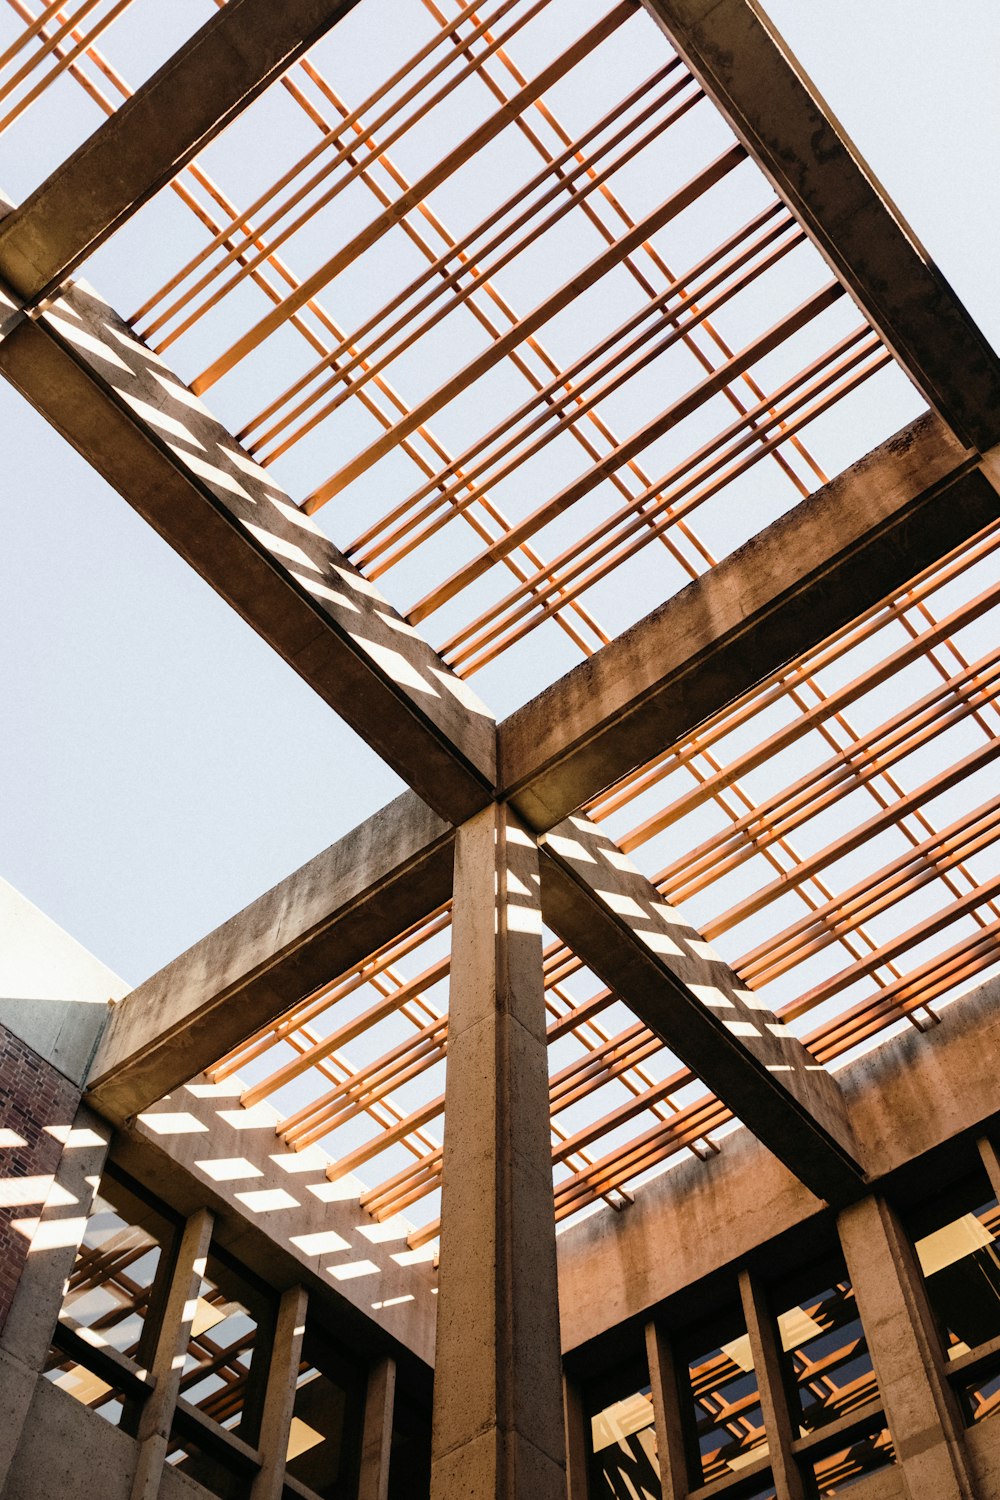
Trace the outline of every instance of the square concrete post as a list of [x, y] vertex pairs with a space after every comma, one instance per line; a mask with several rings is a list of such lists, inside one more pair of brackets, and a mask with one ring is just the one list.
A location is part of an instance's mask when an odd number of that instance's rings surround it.
[[690, 1488], [681, 1413], [681, 1397], [679, 1389], [677, 1363], [671, 1341], [664, 1328], [651, 1321], [644, 1329], [657, 1439], [657, 1448], [662, 1494], [672, 1500], [686, 1500]]
[[837, 1219], [841, 1243], [878, 1381], [883, 1407], [911, 1500], [973, 1500], [974, 1490], [964, 1450], [960, 1413], [943, 1373], [938, 1338], [920, 1280], [915, 1254], [888, 1203], [871, 1195], [844, 1210]]
[[564, 1417], [566, 1432], [565, 1446], [566, 1456], [566, 1490], [567, 1500], [588, 1500], [589, 1491], [588, 1478], [589, 1457], [588, 1422], [581, 1391], [577, 1382], [569, 1376], [564, 1376]]
[[387, 1357], [379, 1361], [369, 1372], [363, 1420], [358, 1500], [387, 1500], [396, 1379], [396, 1364], [394, 1359]]
[[[109, 1150], [109, 1126], [85, 1106], [80, 1107], [65, 1135], [62, 1153], [37, 1224], [0, 1341], [0, 1491], [15, 1453], [34, 1392], [37, 1377], [43, 1369], [65, 1293]], [[30, 1209], [25, 1211], [25, 1233], [30, 1229]]]
[[308, 1304], [308, 1295], [300, 1285], [284, 1291], [279, 1305], [269, 1362], [258, 1446], [262, 1456], [262, 1463], [251, 1488], [251, 1500], [281, 1500], [289, 1435], [293, 1414]]
[[537, 849], [506, 809], [493, 806], [466, 823], [457, 833], [446, 1097], [441, 1243], [432, 1452], [431, 1500], [565, 1500], [564, 1439]]
[[187, 1350], [212, 1234], [213, 1216], [207, 1209], [199, 1209], [187, 1220], [181, 1239], [167, 1295], [162, 1325], [158, 1336], [151, 1369], [156, 1385], [142, 1410], [138, 1427], [139, 1451], [130, 1500], [157, 1500]]
[[982, 1137], [977, 1143], [977, 1147], [991, 1184], [995, 1196], [1000, 1200], [1000, 1159], [993, 1143], [988, 1137]]
[[792, 1443], [797, 1435], [791, 1415], [783, 1377], [782, 1358], [775, 1322], [771, 1316], [764, 1290], [753, 1274], [745, 1268], [739, 1272], [740, 1292], [754, 1367], [757, 1378], [761, 1406], [777, 1500], [804, 1500], [805, 1493], [801, 1472], [792, 1452]]

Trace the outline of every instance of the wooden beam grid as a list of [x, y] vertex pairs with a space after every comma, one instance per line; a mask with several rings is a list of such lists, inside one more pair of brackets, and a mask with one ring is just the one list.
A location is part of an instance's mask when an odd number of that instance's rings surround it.
[[[707, 109], [697, 75], [666, 46], [657, 68], [586, 129], [566, 130], [546, 97], [643, 19], [634, 0], [622, 0], [531, 77], [516, 64], [520, 36], [549, 0], [499, 0], [489, 9], [419, 0], [437, 29], [419, 52], [355, 108], [304, 58], [280, 80], [319, 138], [245, 213], [191, 160], [169, 183], [210, 234], [209, 244], [144, 302], [133, 322], [155, 349], [134, 379], [161, 379], [155, 358], [252, 283], [271, 309], [190, 384], [200, 393], [244, 361], [263, 380], [266, 339], [288, 325], [307, 342], [312, 364], [286, 391], [258, 387], [265, 403], [240, 432], [260, 476], [345, 407], [375, 421], [379, 434], [302, 502], [307, 516], [390, 457], [417, 468], [420, 486], [364, 528], [339, 571], [353, 593], [468, 527], [479, 550], [447, 577], [424, 571], [432, 586], [402, 619], [371, 610], [401, 635], [443, 609], [494, 576], [498, 597], [433, 651], [412, 632], [437, 678], [469, 676], [552, 620], [586, 657], [611, 640], [583, 597], [655, 541], [681, 578], [704, 579], [717, 562], [690, 519], [768, 457], [790, 502], [826, 481], [801, 432], [892, 364], [891, 342], [867, 317], [857, 327], [840, 280], [828, 282], [797, 218], [760, 177], [752, 217], [715, 234], [678, 274], [654, 235], [755, 169], [733, 143], [636, 215], [624, 206], [618, 174], [677, 140]], [[639, 850], [651, 870], [669, 837], [671, 860], [654, 874], [650, 895], [698, 911], [702, 939], [750, 943], [720, 980], [721, 959], [702, 954], [725, 1005], [773, 1003], [774, 1016], [733, 1035], [803, 1037], [788, 1071], [823, 1073], [824, 1066], [905, 1019], [922, 1029], [937, 1021], [932, 1005], [1000, 958], [1000, 885], [980, 859], [1000, 841], [1000, 798], [959, 801], [996, 756], [1000, 652], [969, 647], [998, 594], [976, 591], [975, 568], [995, 560], [1000, 530], [995, 524], [819, 645], [762, 674], [763, 682], [585, 806], [617, 833], [616, 856]], [[277, 1101], [279, 1134], [297, 1150], [321, 1143], [331, 1155], [328, 1177], [372, 1176], [359, 1201], [375, 1220], [412, 1216], [411, 1250], [433, 1243], [441, 1178], [450, 908], [441, 904], [400, 935], [275, 1017], [272, 995], [263, 997], [267, 1023], [207, 1067], [211, 1078], [243, 1077], [245, 1106]], [[707, 1156], [736, 1108], [725, 1084], [713, 1092], [665, 1046], [663, 1029], [641, 1019], [558, 938], [544, 951], [556, 1220], [603, 1202], [620, 1209], [636, 1181], [684, 1150]], [[446, 228], [434, 194], [509, 127], [539, 165], [519, 187], [458, 235]], [[32, 12], [10, 0], [40, 46], [110, 114], [134, 97], [83, 27], [88, 4]], [[422, 266], [354, 329], [343, 328], [319, 299], [339, 276], [389, 234], [401, 231]], [[388, 156], [462, 80], [486, 88], [491, 113], [413, 181]], [[305, 280], [283, 259], [287, 243], [355, 184], [375, 198], [378, 217]], [[551, 353], [547, 325], [614, 273], [642, 303], [568, 362]], [[472, 317], [488, 344], [434, 390], [403, 399], [394, 363]], [[597, 254], [560, 278], [528, 314], [500, 291], [518, 258], [543, 255], [567, 226]], [[511, 410], [477, 412], [483, 431], [450, 451], [431, 424], [501, 367], [531, 393]], [[514, 521], [502, 509], [503, 484], [557, 453], [571, 453], [566, 483]], [[499, 794], [481, 760], [450, 742], [465, 728], [453, 712], [420, 724], [460, 767], [470, 808]], [[535, 536], [605, 486], [608, 513], [545, 562]], [[957, 484], [980, 460], [924, 425], [917, 440], [941, 449], [942, 476]], [[622, 439], [607, 413], [642, 395], [658, 379], [656, 414]], [[789, 257], [813, 270], [805, 301], [763, 299]], [[741, 349], [730, 347], [713, 320], [769, 304]], [[207, 1351], [221, 1412], [244, 1378], [222, 1350]], [[688, 423], [694, 436], [670, 468], [646, 452]], [[784, 1129], [798, 1107], [822, 1136], [807, 1102], [770, 1089]], [[46, 318], [72, 343], [67, 317], [86, 323], [71, 293]], [[754, 1043], [739, 1044], [740, 1070], [781, 1072]], [[821, 1147], [849, 1176], [859, 1168], [835, 1133]], [[868, 845], [880, 852], [860, 877], [834, 871]], [[911, 769], [932, 745], [951, 762], [920, 778]], [[872, 715], [872, 698], [885, 692], [893, 714]], [[787, 786], [775, 768], [785, 754], [796, 770]], [[948, 812], [931, 817], [926, 804], [948, 793]], [[650, 936], [642, 925], [627, 936], [633, 950]], [[837, 837], [810, 825], [821, 813]], [[234, 444], [224, 461], [244, 471]]]
[[[447, 954], [428, 960], [429, 953], [439, 949], [447, 918], [437, 913], [432, 920], [307, 999], [207, 1070], [214, 1083], [237, 1075], [252, 1078], [240, 1097], [247, 1108], [280, 1095], [282, 1114], [275, 1131], [298, 1150], [320, 1141], [333, 1157], [327, 1173], [334, 1181], [377, 1161], [376, 1175], [399, 1157], [383, 1156], [393, 1145], [412, 1154], [414, 1161], [362, 1194], [362, 1202], [381, 1221], [428, 1198], [431, 1209], [440, 1185], [440, 1144], [425, 1128], [444, 1113], [439, 1074], [432, 1074], [446, 1055], [447, 1017], [426, 994], [448, 978]], [[578, 1176], [594, 1169], [591, 1144], [634, 1121], [681, 1122], [673, 1149], [689, 1148], [706, 1155], [717, 1149], [670, 1097], [695, 1081], [645, 1028], [635, 1022], [618, 1033], [599, 1016], [614, 1002], [564, 944], [555, 942], [545, 951], [546, 1001], [554, 1062], [551, 1086], [554, 1171], [572, 1187], [557, 1210], [561, 1218], [580, 1205]], [[570, 1131], [558, 1121], [562, 1112], [582, 1105], [598, 1115], [587, 1128]], [[612, 1179], [585, 1202], [600, 1198], [618, 1208], [628, 1201], [623, 1182]], [[626, 1098], [602, 1117], [608, 1103], [589, 1104], [601, 1088], [617, 1083], [612, 1099]], [[411, 1249], [435, 1238], [435, 1221], [411, 1234]], [[572, 976], [592, 993], [582, 1003], [571, 996], [565, 984]], [[361, 1141], [347, 1148], [330, 1138], [345, 1127]], [[405, 1111], [392, 1096], [406, 1084], [411, 1107]], [[422, 971], [409, 980], [399, 967], [402, 958]], [[566, 1055], [566, 1037], [573, 1037], [574, 1061], [557, 1065]], [[366, 985], [379, 997], [369, 1007], [359, 998]], [[342, 1003], [347, 1002], [350, 1017], [337, 1026]]]
[[[419, 491], [367, 529], [351, 548], [373, 578], [408, 557], [454, 518], [471, 525], [483, 551], [459, 587], [467, 587], [484, 568], [513, 572], [514, 589], [445, 644], [444, 656], [461, 676], [477, 669], [551, 619], [588, 655], [610, 639], [581, 596], [655, 540], [665, 545], [682, 579], [713, 566], [712, 552], [690, 527], [688, 516], [767, 456], [779, 464], [789, 496], [804, 495], [826, 476], [797, 433], [888, 363], [888, 355], [865, 325], [821, 350], [798, 374], [766, 393], [750, 368], [804, 313], [737, 355], [710, 319], [803, 243], [802, 231], [774, 200], [678, 277], [651, 236], [654, 225], [631, 216], [608, 178], [697, 104], [701, 93], [668, 48], [662, 68], [624, 101], [635, 125], [621, 125], [622, 105], [575, 139], [517, 67], [505, 45], [543, 8], [507, 0], [485, 16], [467, 7], [450, 16], [424, 0], [440, 32], [361, 104], [351, 110], [308, 59], [298, 62], [282, 83], [320, 132], [320, 140], [242, 215], [195, 162], [173, 183], [211, 233], [210, 243], [140, 307], [135, 324], [162, 351], [250, 277], [274, 306], [266, 327], [290, 320], [320, 359], [283, 397], [274, 397], [240, 434], [266, 465], [354, 395], [385, 431], [378, 451], [398, 447], [424, 477]], [[428, 116], [445, 87], [475, 76], [542, 164], [539, 172], [473, 230], [457, 239], [393, 164], [388, 148]], [[352, 335], [340, 329], [314, 295], [307, 296], [279, 252], [294, 232], [355, 181], [372, 191], [387, 228], [403, 205], [400, 226], [428, 263], [425, 270]], [[643, 297], [643, 309], [568, 369], [539, 343], [539, 316], [521, 320], [490, 278], [566, 216], [582, 218], [607, 246], [594, 264], [593, 277], [620, 265]], [[453, 459], [384, 373], [385, 367], [460, 306], [473, 313], [491, 341], [488, 353], [460, 379], [473, 381], [503, 358], [534, 388], [530, 400]], [[706, 378], [662, 419], [670, 425], [720, 392], [737, 416], [689, 460], [656, 479], [640, 465], [652, 429], [620, 442], [600, 407], [675, 346], [693, 356]], [[511, 525], [491, 489], [563, 434], [577, 442], [590, 466], [571, 494], [556, 494], [531, 525]], [[602, 481], [610, 484], [617, 501], [608, 519], [561, 554], [556, 567], [543, 562], [528, 534]], [[570, 70], [631, 16], [626, 4], [565, 52], [561, 66]], [[695, 199], [742, 159], [739, 150], [678, 194], [674, 212]], [[550, 298], [548, 315], [583, 291], [580, 272]], [[447, 579], [415, 609], [414, 620], [454, 591]], [[210, 197], [207, 209], [183, 182], [184, 175]], [[524, 105], [508, 119], [513, 98]]]
[[[30, 6], [22, 0], [8, 0], [8, 4], [22, 24], [0, 53], [0, 132], [14, 124], [66, 74], [82, 82], [82, 58], [95, 56], [97, 43], [132, 4], [132, 0], [78, 0], [68, 3], [56, 0]], [[2, 33], [8, 34], [9, 20]]]
[[[666, 833], [705, 804], [740, 790], [742, 780], [808, 734], [824, 735], [819, 750], [836, 749], [789, 788], [757, 804], [705, 844], [680, 855], [655, 883], [666, 899], [687, 902], [764, 849], [785, 852], [796, 822], [829, 807], [841, 826], [840, 802], [863, 788], [875, 811], [795, 866], [777, 862], [773, 878], [701, 928], [713, 941], [804, 884], [809, 909], [739, 958], [734, 967], [751, 990], [787, 976], [796, 998], [777, 1012], [781, 1020], [818, 1019], [803, 1039], [816, 1060], [826, 1065], [906, 1018], [923, 1027], [934, 1023], [933, 1003], [997, 961], [1000, 924], [992, 884], [976, 876], [976, 857], [1000, 839], [1000, 802], [993, 796], [934, 826], [924, 804], [988, 766], [996, 755], [997, 653], [968, 661], [953, 637], [982, 623], [998, 602], [995, 589], [975, 589], [1000, 550], [1000, 524], [913, 581], [910, 587], [790, 666], [590, 808], [594, 818], [622, 821], [640, 796], [644, 820], [618, 840], [629, 853]], [[357, 1172], [368, 1183], [360, 1201], [377, 1221], [404, 1212], [414, 1220], [411, 1249], [433, 1241], [441, 1169], [442, 1065], [447, 1049], [448, 910], [443, 908], [240, 1045], [210, 1071], [211, 1077], [246, 1076], [246, 1106], [281, 1094], [279, 1133], [298, 1149], [319, 1142], [331, 1153], [331, 1177]], [[559, 1221], [601, 1200], [621, 1208], [637, 1178], [684, 1150], [716, 1151], [713, 1135], [734, 1116], [588, 968], [569, 946], [556, 940], [545, 949], [554, 1181]], [[849, 717], [857, 703], [892, 686], [893, 676], [916, 666], [939, 684], [886, 722], [861, 734]], [[887, 782], [895, 764], [951, 726], [978, 737], [963, 757], [916, 785]], [[843, 890], [824, 884], [827, 867], [888, 829], [901, 830], [907, 846]], [[895, 918], [895, 908], [928, 888], [946, 893], [915, 927]], [[912, 965], [905, 954], [939, 933], [938, 953]], [[806, 988], [796, 971], [819, 958], [827, 976]], [[738, 729], [743, 749], [728, 763], [718, 749]], [[877, 918], [903, 929], [878, 942], [868, 928]], [[674, 794], [665, 811], [649, 811], [665, 782]], [[832, 956], [846, 947], [850, 962], [844, 971]], [[678, 770], [690, 787], [678, 795]], [[857, 979], [871, 981], [859, 1000]]]
[[[927, 941], [941, 948], [942, 975], [953, 964], [954, 983], [933, 986], [938, 997], [1000, 956], [994, 947], [1000, 885], [979, 857], [1000, 840], [1000, 805], [979, 776], [998, 755], [1000, 658], [993, 648], [970, 660], [970, 642], [991, 640], [988, 619], [1000, 603], [996, 585], [978, 589], [1000, 550], [1000, 528], [994, 526], [822, 646], [793, 663], [590, 806], [590, 816], [614, 830], [623, 851], [643, 850], [647, 865], [669, 844], [672, 860], [651, 877], [665, 898], [700, 913], [700, 929], [710, 942], [725, 937], [735, 970], [791, 1024], [812, 1013], [823, 1018], [806, 1043], [826, 1063], [905, 1017], [921, 1028], [935, 1023], [930, 994], [913, 984], [909, 949], [925, 960]], [[870, 845], [892, 855], [874, 858], [859, 879], [835, 875], [836, 866]], [[763, 781], [782, 755], [793, 770], [810, 769], [787, 783], [780, 769]], [[909, 704], [884, 719], [872, 705]], [[951, 793], [940, 815], [929, 812], [933, 799]], [[708, 837], [697, 837], [707, 815], [718, 826]], [[740, 933], [754, 935], [753, 946], [741, 952]], [[790, 895], [802, 913], [788, 921]], [[628, 827], [631, 807], [643, 817]]]

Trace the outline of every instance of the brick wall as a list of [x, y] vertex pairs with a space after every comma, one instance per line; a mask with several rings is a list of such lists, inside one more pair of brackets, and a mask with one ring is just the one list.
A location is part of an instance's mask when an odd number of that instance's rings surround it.
[[0, 1026], [0, 1329], [1, 1333], [17, 1286], [30, 1238], [23, 1221], [38, 1218], [44, 1201], [46, 1182], [56, 1170], [62, 1150], [61, 1129], [71, 1125], [80, 1099], [80, 1090], [4, 1027]]

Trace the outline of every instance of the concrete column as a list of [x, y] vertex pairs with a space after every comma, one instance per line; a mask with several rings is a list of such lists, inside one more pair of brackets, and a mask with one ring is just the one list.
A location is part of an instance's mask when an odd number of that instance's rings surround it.
[[566, 1434], [566, 1488], [567, 1500], [589, 1500], [588, 1473], [590, 1447], [587, 1418], [579, 1385], [570, 1377], [564, 1375], [564, 1418]]
[[255, 1478], [251, 1492], [252, 1500], [281, 1500], [289, 1433], [292, 1417], [308, 1304], [308, 1295], [300, 1285], [286, 1291], [280, 1300], [271, 1351], [258, 1446], [262, 1456], [262, 1465]]
[[674, 1353], [668, 1337], [662, 1328], [652, 1322], [646, 1325], [645, 1336], [657, 1440], [657, 1448], [662, 1494], [670, 1500], [685, 1500], [690, 1488], [684, 1438], [681, 1420], [681, 1406]]
[[53, 1332], [107, 1155], [110, 1129], [85, 1106], [81, 1106], [65, 1136], [63, 1150], [36, 1226], [0, 1342], [0, 1491], [16, 1450], [39, 1375], [51, 1345]]
[[938, 1337], [922, 1287], [914, 1253], [888, 1203], [870, 1195], [843, 1211], [837, 1219], [841, 1242], [878, 1381], [885, 1413], [911, 1500], [972, 1500], [974, 1492], [961, 1435], [962, 1425], [957, 1403], [943, 1374]]
[[990, 1138], [983, 1137], [976, 1143], [988, 1176], [995, 1196], [1000, 1200], [1000, 1161], [996, 1148]]
[[743, 1268], [739, 1277], [741, 1297], [758, 1386], [777, 1500], [804, 1500], [804, 1490], [800, 1469], [791, 1451], [791, 1445], [797, 1433], [792, 1421], [784, 1384], [780, 1350], [775, 1324], [767, 1304], [763, 1289], [751, 1273]]
[[387, 1500], [395, 1391], [396, 1365], [394, 1359], [386, 1357], [369, 1371], [362, 1434], [362, 1446], [358, 1500]]
[[189, 1218], [185, 1226], [172, 1275], [151, 1369], [155, 1386], [141, 1413], [138, 1426], [139, 1454], [131, 1492], [131, 1500], [155, 1500], [158, 1493], [187, 1349], [212, 1233], [213, 1217], [207, 1209], [200, 1209]]
[[565, 1465], [537, 849], [506, 809], [493, 806], [466, 823], [457, 833], [445, 1125], [440, 1273], [432, 1453], [431, 1500], [565, 1500]]

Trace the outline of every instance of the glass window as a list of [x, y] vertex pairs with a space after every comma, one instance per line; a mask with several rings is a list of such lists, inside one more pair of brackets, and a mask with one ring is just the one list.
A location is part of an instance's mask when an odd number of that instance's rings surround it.
[[227, 1257], [216, 1251], [209, 1255], [199, 1290], [180, 1388], [181, 1399], [199, 1408], [206, 1417], [254, 1445], [258, 1434], [273, 1320], [273, 1295]]
[[896, 1463], [895, 1454], [890, 1434], [880, 1417], [870, 1430], [860, 1435], [856, 1435], [846, 1444], [814, 1460], [812, 1467], [814, 1481], [820, 1500], [847, 1488], [877, 1469]]
[[1000, 1210], [985, 1171], [979, 1170], [911, 1218], [910, 1226], [931, 1305], [940, 1327], [947, 1356], [953, 1359], [1000, 1335], [1000, 1258], [997, 1236], [1000, 1231]]
[[44, 1374], [51, 1382], [113, 1425], [121, 1425], [127, 1394], [109, 1371], [104, 1372], [111, 1378], [105, 1379], [53, 1345], [46, 1363]]
[[[604, 1385], [600, 1400], [607, 1403], [591, 1416], [591, 1493], [595, 1500], [613, 1496], [622, 1500], [661, 1500], [660, 1471], [648, 1368], [644, 1358]], [[613, 1400], [607, 1401], [607, 1395], [613, 1395]]]
[[814, 1268], [787, 1284], [777, 1317], [779, 1338], [784, 1357], [792, 1418], [798, 1425], [801, 1436], [860, 1409], [878, 1397], [878, 1387], [852, 1288], [843, 1261], [836, 1260]]
[[1000, 1362], [991, 1361], [985, 1368], [981, 1367], [975, 1377], [969, 1378], [958, 1388], [964, 1410], [970, 1423], [975, 1423], [1000, 1411]]
[[126, 1376], [103, 1351], [113, 1350], [136, 1368], [144, 1368], [151, 1359], [175, 1236], [175, 1225], [128, 1179], [111, 1169], [107, 1170], [91, 1208], [67, 1286], [45, 1372], [47, 1379], [116, 1426], [121, 1422], [126, 1408]]
[[67, 1287], [58, 1322], [80, 1334], [89, 1343], [98, 1347], [109, 1346], [138, 1364], [149, 1358], [159, 1312], [153, 1293], [159, 1267], [166, 1266], [173, 1240], [173, 1228], [161, 1211], [149, 1203], [124, 1179], [107, 1172], [95, 1198]]
[[768, 1450], [750, 1344], [741, 1315], [735, 1315], [684, 1340], [682, 1374], [686, 1371], [687, 1386], [688, 1444], [692, 1459], [692, 1483], [697, 1486], [735, 1474], [765, 1456]]
[[357, 1437], [361, 1427], [364, 1380], [361, 1371], [342, 1355], [319, 1325], [309, 1319], [298, 1376], [286, 1460], [286, 1472], [325, 1500], [335, 1500], [353, 1493], [357, 1458]]

